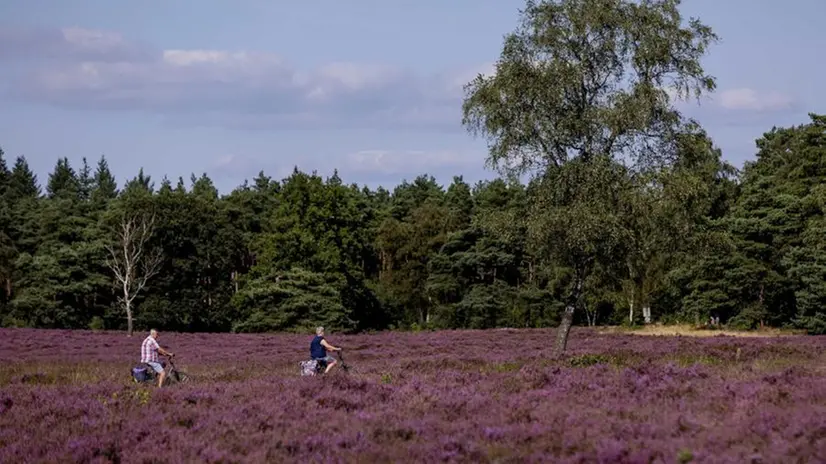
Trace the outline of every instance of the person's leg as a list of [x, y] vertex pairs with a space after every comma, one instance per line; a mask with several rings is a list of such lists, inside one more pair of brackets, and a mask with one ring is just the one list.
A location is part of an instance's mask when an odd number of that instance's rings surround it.
[[337, 360], [331, 356], [328, 355], [325, 359], [326, 359], [327, 363], [327, 367], [325, 371], [325, 374], [329, 373], [330, 370], [337, 364]]
[[327, 363], [326, 358], [315, 358], [314, 360], [316, 363], [315, 372], [319, 374], [322, 374], [322, 370], [326, 369]]
[[149, 362], [147, 363], [158, 375], [158, 385], [160, 388], [163, 384], [163, 383], [165, 376], [165, 371], [163, 367], [160, 363], [154, 362]]

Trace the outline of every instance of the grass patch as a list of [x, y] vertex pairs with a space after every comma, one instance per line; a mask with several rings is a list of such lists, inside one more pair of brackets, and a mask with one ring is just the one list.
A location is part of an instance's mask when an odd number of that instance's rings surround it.
[[[15, 365], [7, 365], [8, 368], [0, 372], [0, 386], [6, 386], [14, 384], [39, 385], [43, 386], [58, 385], [75, 385], [94, 384], [104, 381], [115, 379], [118, 367], [94, 364], [40, 364], [20, 363]], [[128, 380], [128, 371], [120, 377]], [[120, 372], [124, 372], [121, 367]]]
[[613, 357], [600, 354], [584, 354], [570, 358], [567, 363], [571, 367], [577, 368], [588, 367], [600, 364], [612, 364], [616, 365], [616, 359]]
[[601, 334], [623, 334], [657, 336], [680, 336], [703, 337], [725, 336], [738, 337], [776, 337], [805, 335], [805, 331], [799, 330], [794, 330], [770, 328], [749, 331], [745, 330], [723, 329], [705, 329], [686, 324], [676, 325], [664, 325], [654, 324], [652, 325], [631, 327], [619, 326], [606, 327], [598, 332]]
[[681, 367], [688, 367], [699, 364], [699, 365], [712, 366], [719, 366], [724, 364], [724, 360], [716, 356], [705, 354], [701, 354], [699, 355], [683, 355], [666, 357], [666, 360], [674, 362]]
[[791, 367], [800, 366], [809, 369], [817, 370], [817, 368], [822, 365], [816, 361], [809, 359], [792, 358], [774, 356], [754, 359], [751, 367], [756, 370], [770, 372], [783, 370]]
[[515, 362], [503, 362], [501, 363], [493, 363], [488, 365], [482, 366], [479, 370], [479, 372], [484, 374], [491, 373], [503, 373], [517, 371], [523, 367], [523, 363]]
[[683, 449], [679, 451], [677, 458], [677, 462], [681, 464], [686, 464], [693, 461], [694, 459], [693, 453], [689, 450], [687, 449]]

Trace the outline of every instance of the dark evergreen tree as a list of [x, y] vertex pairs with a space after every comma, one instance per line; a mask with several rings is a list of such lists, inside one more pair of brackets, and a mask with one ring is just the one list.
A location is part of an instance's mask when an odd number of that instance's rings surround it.
[[297, 170], [278, 182], [262, 173], [223, 196], [206, 173], [173, 183], [165, 176], [157, 189], [143, 170], [119, 189], [104, 157], [93, 173], [86, 162], [76, 172], [65, 157], [57, 160], [42, 196], [36, 177], [21, 155], [10, 170], [0, 150], [0, 324], [6, 326], [127, 329], [123, 290], [109, 264], [123, 218], [154, 217], [144, 252], [157, 257], [157, 271], [130, 298], [135, 328], [192, 331], [308, 331], [320, 324], [337, 331], [437, 328], [551, 327], [558, 325], [572, 305], [577, 308], [571, 324], [636, 324], [650, 321], [703, 323], [713, 316], [734, 327], [787, 326], [826, 333], [826, 169], [826, 116], [812, 115], [808, 124], [770, 130], [758, 142], [757, 159], [739, 172], [726, 163], [708, 135], [696, 123], [681, 124], [663, 155], [668, 162], [631, 168], [607, 157], [575, 158], [524, 184], [511, 175], [470, 185], [458, 175], [445, 187], [426, 174], [388, 189], [347, 185], [335, 170], [329, 178]]

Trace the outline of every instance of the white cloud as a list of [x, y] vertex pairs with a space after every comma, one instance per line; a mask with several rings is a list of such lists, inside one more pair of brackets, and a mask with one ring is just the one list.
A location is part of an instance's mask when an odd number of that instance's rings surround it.
[[793, 106], [794, 100], [788, 96], [775, 92], [760, 93], [751, 88], [736, 88], [721, 92], [718, 99], [719, 104], [722, 108], [732, 110], [773, 111], [788, 109]]
[[[64, 107], [148, 112], [158, 114], [175, 124], [215, 125], [229, 128], [260, 129], [311, 127], [356, 127], [452, 130], [460, 129], [463, 86], [479, 74], [491, 75], [495, 72], [494, 62], [427, 76], [419, 75], [407, 69], [373, 63], [333, 62], [311, 69], [300, 69], [278, 54], [266, 51], [156, 48], [127, 39], [116, 33], [79, 28], [53, 29], [0, 28], [0, 59], [20, 64], [4, 75], [19, 71], [14, 81], [0, 83], [9, 89], [9, 97]], [[775, 93], [760, 94], [751, 88], [729, 89], [712, 96], [717, 108], [765, 112], [789, 108], [793, 103], [789, 97]], [[672, 99], [676, 96], [672, 89], [666, 89]]]
[[415, 150], [396, 151], [392, 150], [364, 150], [347, 155], [343, 170], [356, 173], [407, 174], [419, 172], [432, 172], [438, 170], [442, 171], [452, 169], [460, 170], [470, 168], [477, 168], [483, 165], [484, 159], [483, 154], [456, 151], [442, 150], [433, 151]]
[[130, 42], [115, 33], [74, 28], [61, 30], [16, 30], [0, 32], [0, 50], [16, 50], [12, 53], [0, 51], [0, 59], [32, 63], [11, 84], [11, 96], [58, 106], [74, 108], [109, 109], [152, 112], [179, 121], [190, 118], [197, 123], [219, 124], [232, 127], [338, 126], [368, 125], [373, 126], [459, 127], [461, 96], [455, 88], [476, 75], [462, 69], [436, 76], [421, 76], [405, 69], [373, 63], [334, 62], [312, 69], [298, 69], [281, 56], [268, 52], [197, 49], [155, 49]]
[[130, 43], [117, 33], [79, 28], [50, 29], [44, 28], [23, 28], [7, 25], [0, 29], [0, 60], [18, 60], [26, 62], [39, 62], [64, 63], [91, 60], [103, 62], [114, 60], [125, 60], [136, 61], [147, 59], [151, 53], [150, 49], [138, 43]]
[[336, 62], [322, 66], [318, 72], [319, 76], [342, 85], [351, 90], [360, 90], [389, 84], [407, 78], [402, 71], [394, 67], [383, 65], [361, 64], [342, 62]]
[[80, 28], [65, 28], [60, 31], [67, 45], [83, 50], [101, 53], [106, 53], [117, 52], [128, 47], [122, 36], [109, 32], [92, 30]]

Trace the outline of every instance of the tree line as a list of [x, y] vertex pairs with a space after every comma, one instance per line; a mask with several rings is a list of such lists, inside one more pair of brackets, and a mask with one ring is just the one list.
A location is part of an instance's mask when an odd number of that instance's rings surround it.
[[[153, 228], [144, 248], [144, 262], [155, 253], [161, 261], [135, 300], [137, 326], [189, 331], [238, 331], [305, 330], [320, 324], [336, 329], [546, 327], [559, 325], [568, 290], [578, 271], [562, 253], [591, 254], [575, 322], [590, 325], [647, 322], [702, 322], [713, 316], [741, 328], [790, 324], [821, 332], [826, 296], [826, 182], [826, 116], [813, 116], [810, 124], [769, 131], [758, 142], [757, 160], [739, 172], [728, 165], [702, 132], [686, 137], [681, 148], [684, 162], [653, 179], [630, 175], [620, 165], [604, 166], [603, 179], [582, 195], [589, 198], [593, 222], [582, 226], [565, 222], [534, 237], [528, 232], [537, 207], [562, 216], [580, 212], [553, 212], [538, 180], [526, 183], [503, 177], [470, 185], [458, 176], [445, 189], [427, 174], [388, 190], [347, 185], [335, 174], [327, 178], [297, 170], [279, 182], [263, 174], [222, 197], [206, 175], [173, 185], [165, 178], [158, 188], [142, 171], [119, 190], [104, 157], [93, 171], [85, 161], [77, 172], [64, 157], [58, 161], [43, 191], [23, 156], [9, 169], [0, 157], [0, 313], [3, 326], [63, 328], [126, 328], [122, 284], [109, 264], [126, 220], [144, 219]], [[551, 179], [562, 188], [572, 179]]]
[[368, 188], [297, 169], [286, 179], [274, 180], [264, 174], [221, 196], [207, 175], [157, 184], [142, 171], [119, 188], [103, 157], [94, 169], [85, 161], [75, 169], [65, 157], [58, 160], [43, 189], [22, 156], [10, 168], [0, 154], [0, 322], [3, 326], [124, 329], [133, 324], [167, 330], [247, 332], [305, 330], [320, 324], [341, 331], [441, 328], [561, 327], [558, 349], [563, 350], [571, 324], [636, 324], [656, 321], [701, 323], [713, 317], [734, 327], [791, 326], [817, 333], [826, 332], [826, 116], [812, 114], [804, 125], [770, 129], [756, 141], [756, 159], [737, 169], [726, 162], [703, 128], [674, 109], [673, 94], [685, 97], [714, 91], [716, 81], [702, 70], [700, 59], [717, 36], [696, 18], [683, 24], [676, 0], [561, 0], [527, 3], [518, 28], [506, 37], [494, 75], [477, 77], [466, 86], [462, 123], [473, 133], [489, 139], [489, 162], [502, 176], [470, 185], [459, 175], [445, 187], [426, 174], [392, 188]]

